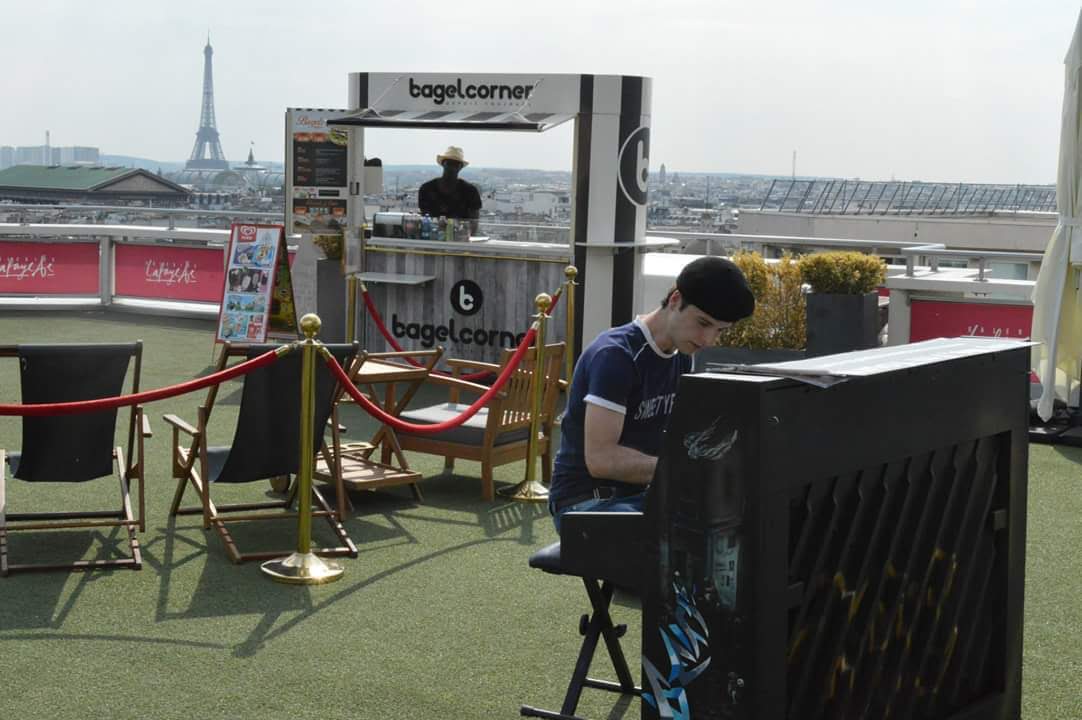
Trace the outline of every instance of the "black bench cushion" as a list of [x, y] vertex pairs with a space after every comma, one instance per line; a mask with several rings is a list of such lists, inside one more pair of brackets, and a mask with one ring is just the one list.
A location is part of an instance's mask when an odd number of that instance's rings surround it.
[[553, 574], [565, 574], [561, 564], [560, 546], [560, 542], [557, 541], [535, 552], [529, 559], [529, 566]]
[[[482, 445], [488, 418], [488, 408], [481, 408], [475, 415], [459, 426], [442, 432], [422, 436], [437, 441], [476, 446]], [[408, 410], [401, 413], [401, 419], [416, 424], [435, 424], [447, 421], [456, 417], [470, 406], [459, 403], [441, 403], [443, 404]], [[528, 427], [503, 433], [496, 438], [495, 443], [498, 446], [527, 439], [529, 434]], [[410, 433], [398, 430], [398, 435], [409, 435]]]

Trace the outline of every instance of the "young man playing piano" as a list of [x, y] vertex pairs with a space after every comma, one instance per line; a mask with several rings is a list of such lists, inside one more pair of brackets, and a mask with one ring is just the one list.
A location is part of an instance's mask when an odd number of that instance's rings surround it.
[[709, 255], [692, 261], [680, 272], [675, 285], [655, 310], [624, 325], [605, 331], [585, 348], [575, 368], [561, 431], [561, 445], [557, 455], [550, 490], [549, 509], [559, 532], [562, 514], [571, 511], [642, 511], [645, 488], [652, 480], [667, 420], [674, 403], [679, 375], [691, 370], [691, 354], [716, 342], [721, 331], [733, 323], [752, 314], [756, 302], [740, 269], [729, 260]]

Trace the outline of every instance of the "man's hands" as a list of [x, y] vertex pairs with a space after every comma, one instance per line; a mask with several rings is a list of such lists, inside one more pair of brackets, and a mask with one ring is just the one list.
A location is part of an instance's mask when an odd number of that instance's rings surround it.
[[647, 485], [652, 481], [657, 462], [657, 458], [618, 444], [623, 425], [624, 414], [587, 402], [585, 410], [584, 432], [585, 462], [590, 475], [596, 478], [613, 480], [636, 484]]

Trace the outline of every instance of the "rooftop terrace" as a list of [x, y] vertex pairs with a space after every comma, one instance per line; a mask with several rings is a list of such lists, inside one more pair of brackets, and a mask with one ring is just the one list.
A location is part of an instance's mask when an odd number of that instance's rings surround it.
[[[28, 574], [0, 580], [0, 717], [17, 719], [102, 717], [423, 718], [517, 718], [519, 703], [558, 708], [579, 647], [578, 616], [589, 609], [578, 580], [544, 575], [525, 566], [530, 553], [557, 538], [543, 506], [480, 500], [479, 465], [459, 460], [455, 476], [442, 476], [442, 459], [411, 454], [410, 461], [425, 474], [423, 503], [414, 502], [406, 488], [353, 496], [358, 512], [345, 523], [361, 554], [345, 561], [345, 577], [335, 584], [308, 588], [270, 583], [256, 564], [230, 565], [216, 534], [203, 532], [196, 516], [170, 522], [166, 510], [174, 488], [169, 465], [170, 435], [160, 417], [170, 412], [192, 421], [202, 393], [148, 405], [156, 436], [147, 445], [148, 518], [142, 571]], [[1082, 605], [1078, 601], [1082, 568], [1082, 451], [1032, 445], [1030, 459], [1023, 715], [1028, 720], [1082, 718], [1082, 641]], [[95, 312], [0, 313], [0, 331], [5, 343], [144, 340], [143, 389], [157, 388], [210, 371], [213, 329], [208, 322]], [[108, 479], [46, 488], [8, 482], [9, 511], [111, 501], [114, 488]], [[49, 553], [54, 557], [94, 557], [123, 541], [117, 533], [19, 533], [11, 539], [11, 553]], [[585, 693], [578, 714], [592, 718], [638, 718], [638, 706], [605, 693]], [[239, 381], [224, 386], [211, 434], [211, 444], [229, 442], [239, 399]], [[291, 546], [294, 526], [238, 528], [236, 535], [250, 546]], [[635, 599], [618, 598], [613, 620], [630, 625], [624, 641], [628, 658], [637, 658], [639, 618]], [[367, 439], [376, 424], [352, 406], [344, 409], [348, 439]], [[16, 366], [0, 363], [0, 402], [19, 402]], [[18, 418], [0, 418], [0, 448], [17, 448], [21, 442]], [[497, 482], [514, 483], [523, 477], [522, 463], [497, 468]], [[236, 490], [250, 499], [270, 491], [264, 483]], [[609, 670], [599, 657], [597, 675]]]

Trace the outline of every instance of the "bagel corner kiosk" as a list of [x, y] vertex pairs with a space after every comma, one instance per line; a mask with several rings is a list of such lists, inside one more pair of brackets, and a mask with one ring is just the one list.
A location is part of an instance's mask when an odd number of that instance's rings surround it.
[[[534, 295], [553, 291], [563, 283], [568, 263], [577, 267], [579, 288], [572, 307], [556, 311], [574, 313], [574, 338], [565, 337], [564, 322], [552, 322], [552, 342], [570, 341], [575, 348], [613, 324], [630, 321], [641, 304], [641, 254], [667, 241], [645, 238], [652, 79], [635, 76], [553, 74], [357, 73], [349, 74], [349, 109], [326, 118], [326, 126], [349, 135], [349, 237], [359, 244], [357, 272], [391, 337], [404, 346], [445, 347], [445, 357], [494, 362], [504, 348], [515, 347], [529, 328], [535, 312]], [[573, 122], [571, 229], [569, 243], [522, 242], [470, 235], [470, 221], [450, 221], [439, 239], [432, 239], [438, 230], [425, 231], [423, 217], [407, 213], [377, 213], [365, 218], [364, 128], [542, 133], [567, 122]], [[371, 351], [392, 350], [369, 313], [357, 318], [357, 334]], [[371, 237], [365, 239], [362, 226], [372, 227]], [[447, 143], [433, 142], [434, 154]]]

